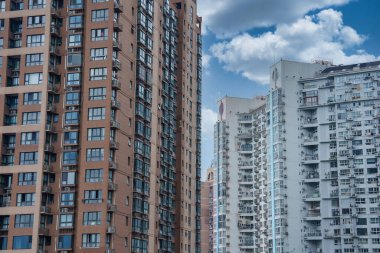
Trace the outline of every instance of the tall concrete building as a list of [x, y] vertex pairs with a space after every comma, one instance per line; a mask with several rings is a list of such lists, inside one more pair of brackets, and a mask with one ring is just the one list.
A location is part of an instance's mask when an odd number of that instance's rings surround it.
[[[258, 220], [260, 222], [259, 212], [254, 213], [254, 209], [259, 210], [262, 203], [259, 199], [265, 200], [266, 191], [262, 189], [265, 185], [258, 182], [265, 178], [261, 177], [262, 171], [266, 170], [261, 168], [261, 160], [265, 160], [265, 128], [266, 124], [265, 117], [265, 97], [258, 97], [251, 99], [229, 97], [225, 97], [218, 102], [219, 109], [218, 120], [215, 126], [214, 142], [215, 162], [214, 187], [215, 196], [214, 194], [216, 208], [214, 222], [214, 252], [253, 252], [255, 238], [260, 238], [259, 226], [254, 227]], [[265, 214], [262, 215], [261, 222], [265, 225]], [[256, 148], [257, 145], [264, 145], [263, 148]], [[257, 178], [257, 182], [253, 181]]]
[[215, 214], [214, 195], [214, 169], [212, 165], [207, 171], [207, 176], [206, 180], [201, 183], [201, 239], [202, 237], [201, 246], [201, 253], [213, 253], [214, 229], [214, 225], [213, 218]]
[[348, 252], [380, 252], [379, 228], [380, 224], [379, 165], [378, 161], [379, 141], [379, 121], [378, 117], [380, 101], [380, 62], [335, 66], [330, 66], [323, 62], [312, 64], [282, 61], [272, 66], [271, 89], [267, 107], [271, 121], [268, 127], [270, 138], [268, 148], [270, 168], [273, 173], [268, 182], [271, 202], [275, 204], [270, 206], [270, 225], [269, 239], [273, 242], [273, 231], [276, 231], [274, 243], [277, 247], [275, 252], [331, 252], [335, 253]]
[[0, 118], [1, 163], [0, 170], [0, 250], [23, 252], [114, 252], [200, 252], [200, 114], [201, 92], [201, 20], [197, 15], [196, 0], [161, 1], [143, 0], [136, 1], [100, 0], [31, 0], [25, 1], [1, 0], [0, 5]]
[[[380, 62], [334, 66], [327, 62], [303, 63], [282, 60], [271, 67], [270, 90], [266, 100], [265, 112], [261, 111], [261, 107], [254, 110], [251, 102], [244, 99], [235, 99], [236, 103], [233, 108], [228, 100], [219, 102], [220, 116], [215, 129], [215, 157], [218, 162], [215, 187], [216, 191], [215, 199], [218, 203], [216, 214], [216, 252], [271, 252], [275, 253], [300, 252], [307, 253], [380, 252], [380, 197], [379, 193], [380, 101]], [[261, 135], [256, 134], [260, 129], [255, 128], [261, 124]]]

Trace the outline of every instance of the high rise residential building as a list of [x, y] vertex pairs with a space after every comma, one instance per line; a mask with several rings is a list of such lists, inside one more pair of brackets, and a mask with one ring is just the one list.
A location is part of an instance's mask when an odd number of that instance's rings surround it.
[[[253, 252], [254, 240], [262, 237], [259, 226], [254, 225], [261, 221], [265, 225], [266, 214], [264, 210], [254, 214], [254, 210], [259, 210], [261, 205], [266, 205], [258, 200], [265, 200], [264, 179], [263, 175], [265, 171], [264, 165], [266, 145], [265, 141], [266, 121], [265, 106], [266, 102], [265, 97], [256, 97], [252, 99], [225, 97], [218, 102], [219, 109], [218, 120], [215, 126], [214, 141], [215, 163], [214, 186], [214, 194], [216, 210], [214, 216], [214, 252]], [[263, 239], [262, 245], [264, 248], [266, 243]]]
[[268, 142], [269, 163], [274, 176], [268, 176], [271, 193], [273, 184], [274, 194], [269, 196], [274, 205], [269, 205], [270, 222], [275, 217], [269, 233], [269, 240], [273, 240], [272, 226], [276, 232], [275, 243], [277, 247], [275, 252], [331, 252], [335, 253], [348, 252], [380, 252], [379, 235], [380, 216], [379, 173], [379, 141], [380, 73], [380, 61], [360, 64], [333, 66], [326, 65], [322, 62], [311, 64], [282, 61], [272, 66], [271, 90], [267, 107], [271, 121], [268, 127], [270, 138]]
[[[215, 217], [216, 225], [215, 252], [269, 252], [273, 253], [302, 252], [307, 253], [380, 252], [379, 230], [380, 220], [379, 166], [380, 128], [380, 62], [333, 66], [330, 62], [303, 63], [282, 60], [271, 67], [270, 90], [266, 100], [265, 108], [257, 107], [255, 117], [253, 105], [245, 99], [238, 100], [240, 108], [230, 109], [228, 100], [219, 102], [220, 114], [215, 130], [215, 158], [218, 162], [215, 177], [215, 199], [218, 203]], [[252, 220], [251, 227], [247, 221]], [[244, 240], [246, 234], [250, 239]]]
[[202, 44], [201, 39], [201, 19], [197, 15], [196, 0], [161, 1], [75, 0], [0, 0], [0, 131], [1, 151], [0, 182], [0, 250], [24, 252], [107, 252], [200, 252], [200, 151], [201, 63]]
[[201, 183], [201, 239], [202, 237], [201, 244], [201, 253], [213, 253], [214, 229], [214, 225], [213, 218], [215, 214], [214, 195], [214, 169], [212, 165], [207, 171], [207, 176], [206, 180]]

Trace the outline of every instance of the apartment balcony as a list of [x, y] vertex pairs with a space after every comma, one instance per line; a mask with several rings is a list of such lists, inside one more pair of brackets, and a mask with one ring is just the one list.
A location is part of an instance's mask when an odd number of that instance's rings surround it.
[[241, 145], [238, 151], [241, 152], [252, 152], [253, 150], [253, 145], [251, 144], [245, 144]]
[[322, 240], [322, 233], [320, 229], [306, 229], [305, 233], [304, 234], [304, 239], [308, 241], [311, 241]]
[[119, 23], [119, 21], [114, 19], [113, 22], [113, 27], [115, 32], [122, 32], [123, 30], [123, 25]]
[[121, 84], [119, 80], [117, 78], [113, 77], [112, 80], [111, 84], [112, 88], [119, 90], [121, 89]]
[[308, 183], [308, 182], [312, 183], [317, 182], [319, 182], [320, 176], [318, 172], [316, 171], [307, 171], [305, 177], [304, 182]]
[[111, 119], [110, 123], [110, 127], [116, 129], [120, 129], [120, 123], [116, 121]]
[[50, 235], [49, 234], [49, 229], [45, 228], [41, 228], [41, 226], [38, 231], [39, 235], [46, 236]]
[[304, 102], [301, 106], [301, 108], [305, 108], [316, 107], [319, 105], [318, 102]]
[[239, 214], [242, 215], [247, 215], [252, 216], [253, 212], [254, 211], [252, 207], [239, 207]]
[[122, 44], [119, 42], [120, 41], [114, 38], [113, 41], [113, 46], [114, 50], [119, 51], [123, 50], [122, 49]]
[[318, 154], [307, 154], [302, 156], [302, 163], [306, 164], [310, 164], [319, 163], [319, 159]]
[[252, 192], [239, 192], [239, 195], [238, 195], [240, 199], [252, 199], [254, 197], [254, 193]]
[[112, 191], [116, 191], [117, 189], [117, 184], [116, 184], [112, 182], [108, 182], [108, 190]]
[[253, 137], [253, 135], [252, 131], [248, 131], [246, 132], [242, 132], [237, 134], [237, 137], [241, 139], [249, 139]]
[[118, 1], [114, 0], [114, 11], [117, 13], [121, 13], [123, 10], [123, 5], [119, 2], [121, 1]]
[[59, 89], [59, 85], [57, 84], [48, 83], [47, 88], [48, 92], [50, 92], [57, 93]]
[[116, 231], [116, 227], [114, 226], [108, 226], [107, 229], [107, 234], [114, 234]]
[[309, 193], [303, 196], [303, 200], [306, 202], [311, 202], [320, 201], [321, 199], [320, 193], [319, 191], [315, 191], [311, 193]]
[[115, 99], [112, 99], [111, 102], [111, 108], [116, 109], [120, 109], [121, 105], [120, 101]]
[[107, 203], [107, 211], [112, 212], [116, 212], [117, 208], [118, 207], [114, 204]]
[[118, 163], [115, 162], [111, 160], [109, 160], [109, 169], [116, 170], [117, 170], [119, 166]]
[[120, 145], [119, 142], [118, 142], [114, 140], [110, 140], [110, 147], [111, 149], [115, 149], [118, 150]]
[[253, 222], [243, 223], [239, 222], [238, 225], [239, 230], [244, 230], [240, 232], [246, 232], [253, 231], [255, 228], [255, 226]]
[[302, 145], [305, 146], [313, 146], [318, 145], [319, 140], [318, 137], [319, 136], [312, 136], [304, 138]]
[[121, 63], [119, 59], [113, 58], [112, 61], [112, 65], [113, 69], [117, 71], [121, 70]]
[[40, 213], [49, 214], [51, 213], [51, 208], [46, 206], [41, 206], [40, 209]]
[[239, 163], [238, 164], [239, 168], [242, 169], [252, 169], [253, 165], [254, 165], [252, 161], [248, 162], [249, 161], [243, 161]]
[[321, 217], [320, 208], [311, 208], [313, 209], [309, 209], [306, 214], [304, 218], [307, 221], [316, 221], [321, 220]]
[[239, 184], [245, 184], [249, 183], [247, 184], [252, 184], [254, 180], [252, 179], [255, 179], [251, 176], [243, 176], [238, 179]]
[[54, 24], [52, 24], [50, 28], [50, 32], [51, 34], [59, 37], [61, 36], [60, 27]]

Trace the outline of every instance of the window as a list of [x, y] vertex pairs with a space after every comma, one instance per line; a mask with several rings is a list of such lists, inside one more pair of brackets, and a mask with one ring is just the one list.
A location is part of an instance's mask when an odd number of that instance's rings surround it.
[[98, 248], [100, 245], [100, 234], [83, 234], [82, 237], [82, 247], [85, 248]]
[[73, 221], [74, 219], [73, 214], [61, 214], [60, 217], [59, 222], [59, 226], [60, 228], [69, 227], [73, 227]]
[[78, 132], [72, 131], [68, 132], [65, 132], [64, 135], [64, 144], [77, 144], [78, 142], [78, 134], [79, 136]]
[[26, 57], [26, 61], [25, 65], [28, 66], [35, 66], [42, 65], [44, 61], [44, 54], [42, 53], [38, 53], [36, 54], [27, 54]]
[[65, 115], [65, 124], [79, 124], [79, 112], [77, 111], [73, 111], [71, 112], [66, 112]]
[[73, 235], [60, 235], [58, 239], [58, 249], [72, 249], [73, 245]]
[[84, 199], [84, 203], [87, 204], [91, 204], [102, 203], [102, 190], [87, 190], [83, 193], [85, 193]]
[[39, 132], [22, 132], [21, 135], [21, 144], [24, 145], [29, 145], [38, 144], [39, 138]]
[[77, 47], [82, 45], [82, 35], [80, 34], [75, 34], [73, 35], [69, 35], [68, 38], [68, 47]]
[[101, 212], [97, 211], [98, 212], [84, 212], [83, 217], [83, 225], [93, 226], [96, 225], [100, 225], [101, 223]]
[[92, 13], [92, 22], [94, 22], [107, 21], [108, 19], [109, 13], [108, 9], [100, 9], [98, 10], [93, 10]]
[[70, 193], [62, 193], [61, 196], [61, 200], [60, 202], [61, 206], [73, 206], [74, 204], [74, 193], [72, 192]]
[[68, 73], [67, 76], [66, 84], [69, 85], [80, 85], [80, 73]]
[[0, 2], [0, 12], [5, 12], [6, 6], [6, 2], [7, 1], [3, 0], [1, 1]]
[[76, 173], [74, 172], [62, 172], [62, 185], [75, 185], [76, 181]]
[[102, 182], [103, 180], [103, 169], [87, 169], [85, 175], [85, 181], [88, 182]]
[[17, 206], [34, 206], [35, 202], [35, 193], [21, 193], [17, 194]]
[[82, 64], [82, 55], [78, 53], [69, 53], [67, 57], [67, 65], [70, 67], [77, 66], [81, 66]]
[[25, 74], [25, 85], [38, 85], [42, 83], [43, 79], [43, 74], [41, 73], [29, 73]]
[[45, 16], [43, 15], [39, 15], [41, 16], [29, 16], [27, 19], [27, 27], [43, 27], [45, 24]]
[[103, 107], [99, 107], [95, 108], [89, 108], [88, 111], [88, 120], [104, 120], [105, 118], [105, 108]]
[[69, 19], [69, 29], [76, 28], [81, 28], [82, 26], [83, 21], [83, 17], [80, 15], [76, 15], [78, 16], [70, 16]]
[[63, 152], [63, 163], [64, 165], [77, 164], [77, 157], [78, 155], [76, 151], [73, 151], [69, 152]]
[[83, 0], [70, 0], [69, 8], [72, 9], [79, 9], [83, 8]]
[[106, 88], [90, 88], [89, 91], [89, 100], [102, 100], [106, 99]]
[[37, 175], [36, 172], [27, 172], [23, 173], [19, 173], [18, 176], [18, 185], [20, 186], [31, 185], [35, 185], [37, 179]]
[[28, 35], [27, 38], [27, 47], [35, 47], [42, 46], [44, 45], [44, 41], [45, 37], [43, 34], [39, 34], [35, 35]]
[[20, 152], [20, 165], [30, 165], [37, 164], [38, 162], [38, 152]]
[[32, 247], [32, 236], [30, 235], [26, 235], [24, 236], [14, 236], [13, 238], [13, 242], [12, 249], [31, 249]]
[[90, 71], [90, 75], [89, 79], [92, 80], [96, 81], [97, 80], [105, 80], [107, 77], [107, 68], [91, 68]]
[[131, 245], [132, 243], [132, 251], [135, 252], [142, 252], [146, 253], [148, 252], [147, 247], [147, 241], [145, 240], [132, 238]]
[[32, 92], [30, 93], [24, 93], [24, 105], [30, 105], [37, 104], [41, 104], [41, 92]]
[[91, 162], [103, 161], [104, 159], [104, 149], [102, 148], [93, 148], [91, 149], [87, 149], [87, 152], [86, 161]]
[[108, 50], [107, 48], [92, 48], [90, 52], [91, 56], [91, 60], [93, 61], [106, 60], [107, 56]]
[[46, 0], [29, 0], [29, 9], [36, 9], [45, 8], [46, 6]]
[[79, 92], [69, 92], [67, 93], [66, 94], [66, 105], [79, 105]]
[[39, 124], [40, 122], [40, 112], [27, 112], [23, 113], [23, 120], [22, 124], [24, 125]]
[[19, 215], [15, 215], [15, 228], [29, 228], [33, 227], [34, 214], [20, 214]]
[[98, 29], [92, 29], [91, 32], [91, 40], [94, 41], [100, 41], [107, 40], [108, 38], [108, 29], [106, 28], [102, 28]]
[[105, 128], [89, 128], [88, 131], [88, 135], [87, 137], [88, 141], [103, 141], [105, 136]]

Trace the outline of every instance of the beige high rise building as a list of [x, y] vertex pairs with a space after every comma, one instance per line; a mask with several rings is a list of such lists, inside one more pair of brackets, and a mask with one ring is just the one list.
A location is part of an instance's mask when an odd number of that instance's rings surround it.
[[0, 140], [1, 144], [0, 189], [0, 250], [23, 252], [107, 252], [200, 252], [200, 139], [201, 75], [201, 20], [197, 15], [196, 0], [133, 0], [129, 1], [107, 0], [0, 0]]

